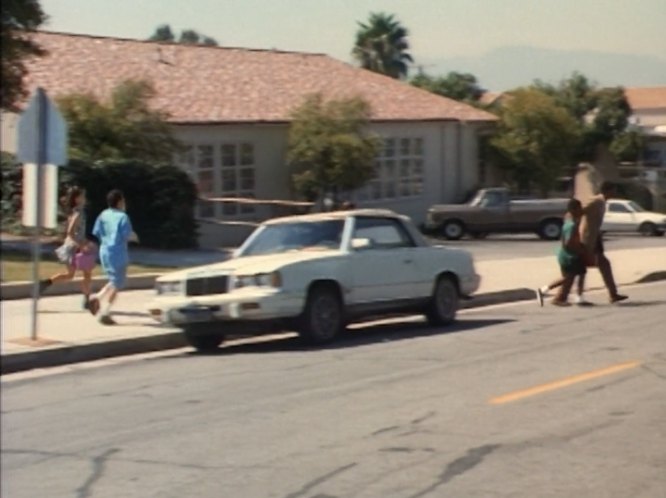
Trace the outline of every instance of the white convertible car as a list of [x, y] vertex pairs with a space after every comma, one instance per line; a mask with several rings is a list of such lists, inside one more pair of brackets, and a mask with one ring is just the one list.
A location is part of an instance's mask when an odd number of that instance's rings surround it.
[[662, 236], [666, 230], [666, 214], [647, 211], [632, 200], [611, 199], [606, 202], [606, 210], [602, 227], [602, 231], [607, 232], [627, 232], [640, 233], [644, 235], [658, 236]]
[[189, 343], [199, 350], [217, 349], [229, 331], [257, 332], [271, 330], [297, 330], [304, 340], [317, 344], [331, 341], [352, 321], [364, 317], [400, 313], [423, 312], [432, 324], [445, 325], [455, 320], [460, 298], [468, 298], [479, 288], [480, 277], [476, 274], [472, 256], [463, 250], [432, 246], [426, 241], [408, 218], [386, 210], [354, 210], [289, 217], [267, 221], [257, 228], [230, 260], [164, 275], [156, 281], [157, 296], [150, 306], [150, 314], [160, 322], [182, 328]]

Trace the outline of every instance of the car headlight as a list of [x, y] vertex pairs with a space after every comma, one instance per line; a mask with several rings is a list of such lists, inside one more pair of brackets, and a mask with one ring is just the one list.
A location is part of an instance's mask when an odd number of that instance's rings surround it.
[[276, 272], [256, 274], [254, 275], [237, 275], [235, 278], [235, 287], [240, 288], [253, 286], [264, 287], [270, 287], [279, 288], [282, 284], [282, 279], [280, 273], [276, 271]]
[[183, 281], [168, 281], [164, 282], [156, 282], [156, 291], [158, 295], [173, 294], [181, 294], [183, 291]]

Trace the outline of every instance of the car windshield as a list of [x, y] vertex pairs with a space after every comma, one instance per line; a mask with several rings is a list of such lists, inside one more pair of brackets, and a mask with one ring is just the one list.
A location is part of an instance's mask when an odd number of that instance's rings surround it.
[[645, 212], [646, 210], [644, 209], [634, 201], [629, 201], [629, 203], [628, 203], [631, 209], [635, 212]]
[[273, 254], [302, 250], [318, 250], [339, 249], [342, 241], [342, 235], [345, 219], [335, 219], [306, 222], [280, 223], [265, 226], [260, 232], [239, 255], [241, 257], [258, 255]]

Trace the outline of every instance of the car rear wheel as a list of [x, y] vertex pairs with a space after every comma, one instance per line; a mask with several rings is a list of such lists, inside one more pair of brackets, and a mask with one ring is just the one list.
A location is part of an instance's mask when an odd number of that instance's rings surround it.
[[298, 331], [301, 337], [307, 342], [313, 344], [323, 344], [332, 341], [344, 329], [344, 315], [343, 306], [339, 294], [333, 285], [317, 285], [310, 290], [305, 308], [300, 320]]
[[455, 319], [459, 304], [459, 295], [458, 288], [452, 276], [440, 276], [434, 286], [432, 297], [426, 312], [426, 317], [431, 325], [447, 325], [452, 323]]
[[546, 220], [542, 222], [539, 228], [538, 233], [539, 237], [545, 240], [557, 240], [560, 238], [562, 229], [562, 224], [560, 220]]
[[447, 220], [442, 226], [441, 230], [442, 234], [446, 239], [451, 240], [458, 240], [464, 235], [465, 231], [464, 225], [460, 221], [456, 220]]
[[644, 222], [646, 223], [641, 224], [639, 228], [640, 235], [641, 234], [645, 236], [657, 236], [659, 231], [654, 223], [648, 222]]
[[204, 323], [187, 325], [183, 330], [188, 344], [200, 352], [210, 352], [218, 349], [218, 348], [225, 338], [225, 334], [215, 331], [215, 324]]

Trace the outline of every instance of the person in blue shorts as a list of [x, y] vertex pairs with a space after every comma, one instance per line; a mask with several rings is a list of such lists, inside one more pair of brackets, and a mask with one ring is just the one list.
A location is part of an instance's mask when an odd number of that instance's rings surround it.
[[102, 306], [102, 302], [106, 297], [108, 302], [104, 306], [100, 315], [100, 323], [113, 326], [116, 322], [110, 316], [111, 309], [119, 293], [125, 286], [127, 267], [129, 262], [128, 245], [130, 241], [139, 241], [133, 231], [130, 219], [125, 212], [125, 200], [123, 194], [120, 190], [112, 190], [107, 196], [107, 202], [108, 208], [99, 215], [95, 222], [92, 233], [100, 242], [99, 256], [102, 267], [108, 279], [108, 283], [97, 293], [90, 297], [88, 308], [93, 315], [97, 315]]

